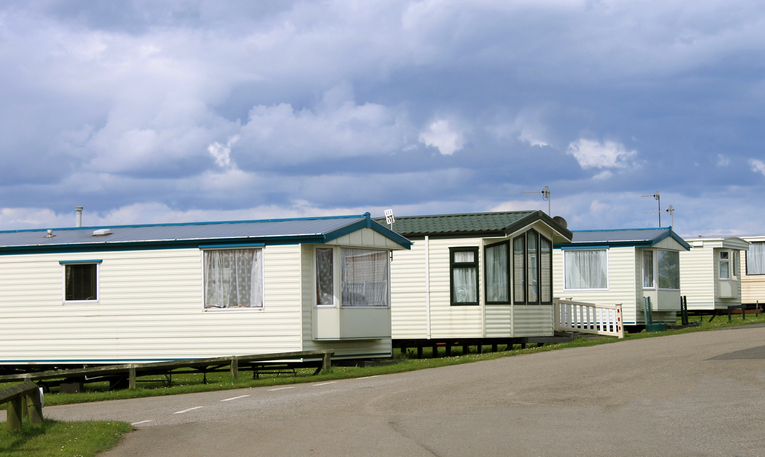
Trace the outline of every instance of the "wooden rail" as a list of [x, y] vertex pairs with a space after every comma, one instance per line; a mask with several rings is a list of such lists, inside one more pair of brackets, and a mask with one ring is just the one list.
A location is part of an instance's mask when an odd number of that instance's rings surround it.
[[179, 368], [201, 368], [230, 366], [231, 375], [237, 378], [240, 364], [252, 362], [303, 359], [322, 359], [321, 371], [329, 370], [331, 366], [331, 356], [335, 354], [333, 350], [319, 350], [317, 351], [305, 351], [270, 354], [263, 354], [199, 359], [190, 359], [149, 363], [112, 365], [72, 369], [54, 370], [32, 373], [0, 375], [0, 382], [27, 380], [25, 381], [91, 376], [128, 375], [129, 383], [129, 388], [134, 389], [136, 385], [136, 377], [140, 375], [167, 373]]
[[24, 415], [29, 415], [31, 425], [42, 425], [43, 423], [41, 392], [39, 386], [30, 381], [5, 389], [0, 390], [0, 404], [8, 402], [7, 417], [8, 430], [20, 430]]
[[554, 299], [554, 330], [559, 331], [569, 331], [611, 336], [624, 337], [624, 330], [622, 316], [622, 305], [600, 305], [563, 299]]

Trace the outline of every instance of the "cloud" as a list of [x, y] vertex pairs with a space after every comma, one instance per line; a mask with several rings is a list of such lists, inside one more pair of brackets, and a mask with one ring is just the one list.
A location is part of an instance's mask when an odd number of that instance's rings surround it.
[[764, 175], [765, 175], [765, 162], [755, 159], [750, 159], [749, 162], [752, 171], [756, 173], [760, 173]]
[[216, 141], [207, 147], [208, 151], [215, 160], [216, 164], [221, 168], [225, 168], [231, 166], [230, 152], [231, 154], [231, 146], [239, 140], [239, 135], [235, 135], [229, 139], [225, 146]]
[[730, 165], [730, 158], [722, 154], [718, 154], [717, 157], [716, 167], [726, 167]]
[[621, 168], [625, 168], [634, 164], [633, 160], [637, 155], [636, 151], [629, 151], [621, 144], [610, 141], [603, 143], [596, 141], [584, 139], [579, 139], [578, 141], [570, 143], [568, 147], [568, 154], [573, 155], [583, 169]]
[[451, 155], [456, 151], [462, 149], [463, 145], [462, 133], [454, 129], [449, 121], [443, 120], [437, 120], [428, 125], [426, 129], [419, 134], [419, 141], [427, 145], [439, 149], [440, 153], [444, 155]]

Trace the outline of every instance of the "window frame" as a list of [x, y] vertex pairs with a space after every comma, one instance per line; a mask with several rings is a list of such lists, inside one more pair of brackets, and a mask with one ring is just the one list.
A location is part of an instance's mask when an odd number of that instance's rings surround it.
[[[92, 303], [100, 303], [100, 269], [102, 261], [100, 258], [96, 260], [83, 260], [59, 261], [59, 263], [62, 267], [62, 302], [65, 304]], [[81, 299], [67, 300], [66, 281], [66, 272], [68, 267], [75, 266], [83, 266], [85, 265], [95, 265], [95, 299]]]
[[[609, 259], [609, 247], [596, 248], [577, 249], [563, 249], [563, 291], [606, 291], [610, 290]], [[594, 251], [601, 251], [605, 252], [605, 275], [606, 283], [605, 287], [572, 288], [567, 285], [567, 263], [566, 258], [569, 254], [585, 252], [592, 252]]]
[[[746, 275], [753, 275], [751, 276], [760, 275], [765, 275], [765, 268], [761, 272], [755, 273], [751, 272], [749, 267], [749, 263], [750, 259], [749, 259], [751, 247], [755, 245], [762, 246], [762, 255], [765, 256], [765, 241], [752, 241], [748, 247], [745, 252], [745, 256], [746, 262], [745, 260]], [[765, 263], [765, 260], [762, 262]]]
[[[512, 293], [511, 280], [512, 272], [511, 268], [512, 262], [510, 256], [510, 240], [505, 240], [501, 242], [489, 244], [484, 246], [484, 291], [485, 303], [488, 305], [507, 305], [512, 304]], [[504, 245], [506, 257], [505, 259], [506, 273], [507, 300], [503, 301], [490, 301], [488, 292], [489, 286], [488, 272], [490, 267], [487, 261], [486, 262], [487, 257], [486, 253], [488, 249], [503, 247]]]
[[[718, 267], [718, 279], [721, 280], [729, 281], [735, 278], [735, 276], [732, 271], [732, 252], [729, 250], [722, 249], [718, 251], [717, 259]], [[723, 264], [727, 264], [727, 277], [722, 277], [723, 268]], [[727, 258], [723, 259], [723, 255], [727, 255]]]
[[[648, 249], [643, 249], [641, 255], [641, 268], [642, 272], [641, 279], [641, 284], [643, 284], [643, 290], [680, 291], [680, 255], [679, 251], [668, 249], [650, 248]], [[676, 278], [678, 286], [677, 288], [667, 288], [661, 287], [661, 273], [659, 263], [660, 252], [673, 253], [677, 256], [677, 276]], [[652, 274], [653, 284], [650, 288], [645, 286], [645, 253], [650, 252], [652, 256]]]
[[[335, 270], [336, 276], [335, 282], [336, 282], [334, 301], [340, 309], [391, 309], [391, 263], [390, 259], [391, 251], [388, 249], [384, 249], [367, 247], [345, 246], [340, 246], [333, 252], [337, 259]], [[386, 260], [386, 301], [385, 306], [373, 305], [361, 305], [345, 304], [343, 300], [343, 285], [344, 281], [343, 274], [343, 250], [347, 250], [368, 251], [378, 253], [384, 253]]]
[[[449, 255], [450, 261], [449, 276], [450, 306], [478, 306], [480, 303], [480, 287], [479, 270], [480, 265], [479, 258], [479, 247], [475, 246], [464, 246], [460, 247], [449, 247]], [[455, 302], [454, 291], [454, 271], [458, 268], [473, 268], [475, 271], [475, 280], [476, 302]], [[474, 262], [455, 262], [455, 254], [459, 252], [472, 252], [474, 255]]]
[[[510, 245], [512, 286], [511, 295], [514, 304], [525, 305], [552, 305], [554, 292], [553, 289], [553, 267], [552, 252], [553, 246], [552, 241], [534, 229], [530, 229], [525, 232], [513, 238]], [[550, 288], [550, 301], [542, 301], [542, 280], [543, 270], [541, 262], [542, 257], [541, 244], [542, 239], [549, 244], [551, 250], [549, 258], [550, 262], [550, 269], [548, 277]], [[529, 293], [529, 289], [532, 285], [530, 281], [529, 268], [530, 253], [529, 252], [529, 236], [534, 236], [536, 244], [535, 248], [537, 257], [536, 266], [536, 281], [537, 289], [536, 293], [537, 299], [534, 301], [528, 301]], [[521, 266], [523, 282], [522, 289], [523, 299], [519, 301], [516, 297], [516, 292], [520, 290], [516, 282], [516, 270], [518, 266], [515, 257], [515, 244], [518, 239], [522, 240], [523, 250], [523, 265]]]
[[[262, 312], [266, 309], [265, 296], [266, 287], [265, 280], [265, 246], [260, 243], [255, 245], [229, 246], [223, 246], [219, 245], [206, 247], [200, 247], [201, 262], [202, 292], [202, 308], [203, 312]], [[238, 250], [260, 250], [259, 260], [260, 264], [259, 273], [259, 282], [261, 286], [260, 295], [260, 306], [238, 307], [207, 307], [207, 298], [206, 263], [206, 253], [213, 251], [235, 251]]]
[[[339, 302], [337, 294], [339, 277], [338, 273], [337, 250], [335, 247], [329, 247], [321, 245], [315, 248], [313, 252], [314, 259], [313, 263], [314, 273], [313, 271], [314, 289], [314, 307], [319, 308], [335, 308], [339, 306]], [[319, 250], [329, 250], [332, 254], [332, 304], [319, 304], [319, 285], [318, 276], [319, 272], [318, 263], [319, 258], [318, 253]]]
[[[641, 284], [643, 290], [658, 290], [657, 273], [657, 255], [655, 249], [643, 249], [641, 252]], [[646, 286], [646, 257], [647, 252], [651, 254], [651, 285]]]

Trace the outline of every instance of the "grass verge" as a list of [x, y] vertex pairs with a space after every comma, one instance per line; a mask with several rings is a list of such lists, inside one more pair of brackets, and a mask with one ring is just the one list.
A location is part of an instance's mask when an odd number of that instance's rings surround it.
[[0, 430], [0, 456], [27, 457], [75, 456], [86, 457], [94, 456], [99, 452], [110, 449], [122, 439], [122, 435], [132, 430], [131, 425], [123, 422], [64, 422], [49, 420], [45, 420], [43, 425], [34, 427], [25, 422], [21, 430], [12, 432], [7, 430], [4, 423]]

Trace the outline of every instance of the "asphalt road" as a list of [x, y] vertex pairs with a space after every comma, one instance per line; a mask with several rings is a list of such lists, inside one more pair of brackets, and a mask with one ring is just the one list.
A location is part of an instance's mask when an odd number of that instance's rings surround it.
[[104, 456], [304, 455], [309, 456], [580, 456], [645, 455], [668, 456], [765, 456], [765, 326], [747, 327], [631, 341], [594, 347], [559, 350], [423, 371], [331, 382], [63, 406], [44, 408], [46, 417], [67, 420], [121, 420], [133, 423], [139, 430], [126, 436], [125, 442]]

